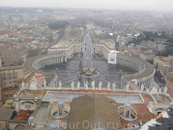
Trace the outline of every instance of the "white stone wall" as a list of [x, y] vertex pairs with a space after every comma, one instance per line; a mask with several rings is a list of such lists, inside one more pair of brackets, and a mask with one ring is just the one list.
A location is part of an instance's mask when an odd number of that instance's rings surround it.
[[10, 122], [8, 123], [9, 127], [9, 130], [15, 130], [17, 126], [24, 126], [24, 128], [27, 128], [28, 126], [28, 124], [26, 123], [12, 122]]
[[14, 100], [14, 104], [15, 110], [19, 112], [21, 110], [35, 110], [35, 109], [37, 106], [35, 101], [32, 101], [35, 99], [31, 100], [33, 99], [23, 100], [17, 99], [19, 100]]
[[120, 53], [117, 51], [110, 51], [109, 54], [108, 59], [108, 63], [115, 64], [117, 64], [117, 53]]

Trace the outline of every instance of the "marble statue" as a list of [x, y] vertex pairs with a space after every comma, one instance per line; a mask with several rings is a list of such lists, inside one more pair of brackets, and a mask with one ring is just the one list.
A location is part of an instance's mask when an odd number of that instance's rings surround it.
[[107, 90], [110, 91], [110, 82], [108, 82], [107, 86]]
[[154, 85], [151, 90], [151, 92], [150, 90], [151, 94], [158, 94], [158, 90], [156, 86]]
[[38, 82], [37, 82], [35, 77], [33, 77], [30, 84], [30, 90], [37, 90], [38, 88], [37, 89]]
[[129, 84], [126, 84], [126, 91], [130, 90], [129, 89]]
[[115, 91], [116, 83], [115, 85], [115, 81], [112, 85], [113, 91]]
[[115, 81], [112, 85], [113, 88], [117, 87], [116, 86]]
[[142, 84], [141, 87], [141, 91], [145, 90], [144, 89], [144, 84]]
[[102, 84], [104, 82], [99, 82], [99, 90], [101, 90]]
[[95, 88], [95, 81], [93, 80], [91, 84], [92, 88], [93, 91]]
[[164, 93], [167, 93], [167, 89], [168, 90], [166, 85], [164, 88]]
[[78, 80], [77, 84], [77, 88], [79, 91], [80, 87], [80, 82]]
[[163, 93], [162, 92], [161, 88], [159, 88], [159, 94]]
[[46, 80], [44, 79], [43, 83], [43, 87], [46, 87]]

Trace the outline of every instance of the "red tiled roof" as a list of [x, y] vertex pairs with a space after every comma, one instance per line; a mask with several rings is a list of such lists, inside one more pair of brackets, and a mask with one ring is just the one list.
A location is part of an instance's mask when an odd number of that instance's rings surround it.
[[34, 38], [26, 38], [25, 37], [24, 42], [29, 42], [33, 41]]
[[35, 78], [36, 78], [38, 82], [42, 79], [43, 79], [44, 75], [44, 74], [39, 73], [35, 73]]
[[34, 111], [26, 110], [20, 110], [19, 115], [18, 114], [14, 116], [13, 120], [28, 120], [28, 119], [33, 112]]
[[6, 44], [0, 44], [0, 46], [4, 46]]
[[134, 121], [127, 121], [121, 118], [122, 124], [123, 124], [123, 128], [129, 128], [133, 126], [135, 124], [139, 124], [139, 119], [137, 119]]
[[28, 71], [24, 73], [24, 79], [28, 77], [33, 71]]

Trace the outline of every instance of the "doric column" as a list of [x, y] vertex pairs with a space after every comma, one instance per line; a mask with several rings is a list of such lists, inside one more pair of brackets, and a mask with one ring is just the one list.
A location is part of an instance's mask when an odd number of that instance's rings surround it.
[[20, 102], [18, 97], [15, 97], [14, 101], [15, 99], [15, 109], [18, 113], [20, 110]]
[[63, 57], [61, 57], [61, 62], [63, 62]]
[[65, 62], [67, 62], [67, 57], [65, 57]]

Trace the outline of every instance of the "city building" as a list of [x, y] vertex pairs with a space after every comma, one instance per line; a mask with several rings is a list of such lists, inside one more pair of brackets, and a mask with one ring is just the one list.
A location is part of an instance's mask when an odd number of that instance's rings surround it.
[[173, 97], [173, 77], [171, 76], [167, 76], [166, 79], [166, 85], [165, 85], [168, 89], [167, 93], [172, 97]]
[[157, 53], [153, 50], [155, 49], [150, 48], [146, 48], [138, 45], [136, 46], [131, 46], [128, 48], [128, 52], [133, 54], [134, 55], [138, 56], [143, 59], [149, 61], [153, 61], [153, 60]]
[[9, 46], [9, 44], [7, 43], [5, 44], [0, 44], [0, 54], [2, 57], [2, 52], [3, 50], [7, 50]]
[[[165, 66], [163, 65], [170, 65], [170, 63], [173, 63], [173, 56], [169, 55], [168, 57], [160, 56], [156, 56], [153, 61], [153, 65], [159, 69], [161, 69]], [[165, 73], [165, 72], [164, 71], [164, 73]]]
[[65, 55], [69, 58], [72, 57], [75, 52], [81, 52], [83, 50], [82, 43], [81, 43], [84, 31], [84, 30], [80, 28], [75, 28], [69, 27], [65, 29], [64, 35], [62, 39], [56, 44], [49, 48], [47, 52], [49, 54], [53, 54], [58, 53], [64, 55]]
[[0, 111], [0, 127], [2, 130], [6, 130], [8, 128], [8, 124], [9, 120], [10, 120], [14, 117], [15, 113], [15, 111], [16, 110], [12, 109], [3, 108], [1, 106]]
[[26, 47], [17, 45], [8, 45], [10, 46], [6, 49], [4, 49], [1, 51], [2, 57], [16, 57], [27, 58], [28, 54], [28, 49]]
[[[164, 130], [173, 128], [172, 123], [173, 86], [172, 69], [173, 67], [172, 56], [164, 57], [156, 57], [156, 52], [162, 52], [165, 48], [165, 42], [169, 39], [155, 38], [148, 37], [154, 42], [145, 41], [141, 41], [145, 37], [144, 31], [148, 32], [154, 35], [158, 35], [163, 37], [173, 33], [172, 18], [172, 13], [151, 12], [110, 10], [82, 9], [60, 8], [36, 8], [19, 9], [17, 8], [6, 9], [4, 6], [1, 10], [0, 20], [0, 57], [0, 107], [0, 130], [29, 130], [81, 130], [85, 129], [92, 130], [139, 130], [162, 129]], [[57, 21], [57, 20], [64, 21], [68, 23], [64, 28], [50, 29], [48, 25]], [[155, 69], [162, 74], [161, 81], [164, 77], [166, 81], [166, 85], [157, 84], [160, 80], [155, 73]], [[30, 55], [31, 58], [27, 59], [28, 55], [28, 48], [36, 54]], [[148, 61], [154, 61], [152, 66]], [[134, 45], [140, 43], [136, 40], [143, 42], [139, 45]], [[6, 12], [11, 10], [12, 13]], [[134, 43], [127, 45], [134, 41]]]
[[160, 56], [156, 56], [154, 59], [153, 63], [154, 67], [158, 70], [157, 71], [166, 82], [167, 75], [168, 75], [172, 74], [173, 70], [173, 56], [169, 55], [168, 57]]
[[25, 59], [18, 57], [2, 57], [1, 60], [2, 67], [9, 66], [15, 66], [22, 65], [23, 64]]
[[23, 73], [23, 67], [21, 66], [11, 66], [9, 67], [0, 67], [0, 83], [2, 95], [0, 96], [2, 96], [2, 100], [4, 100], [10, 98], [11, 98], [14, 93], [18, 92], [20, 86], [24, 76]]

